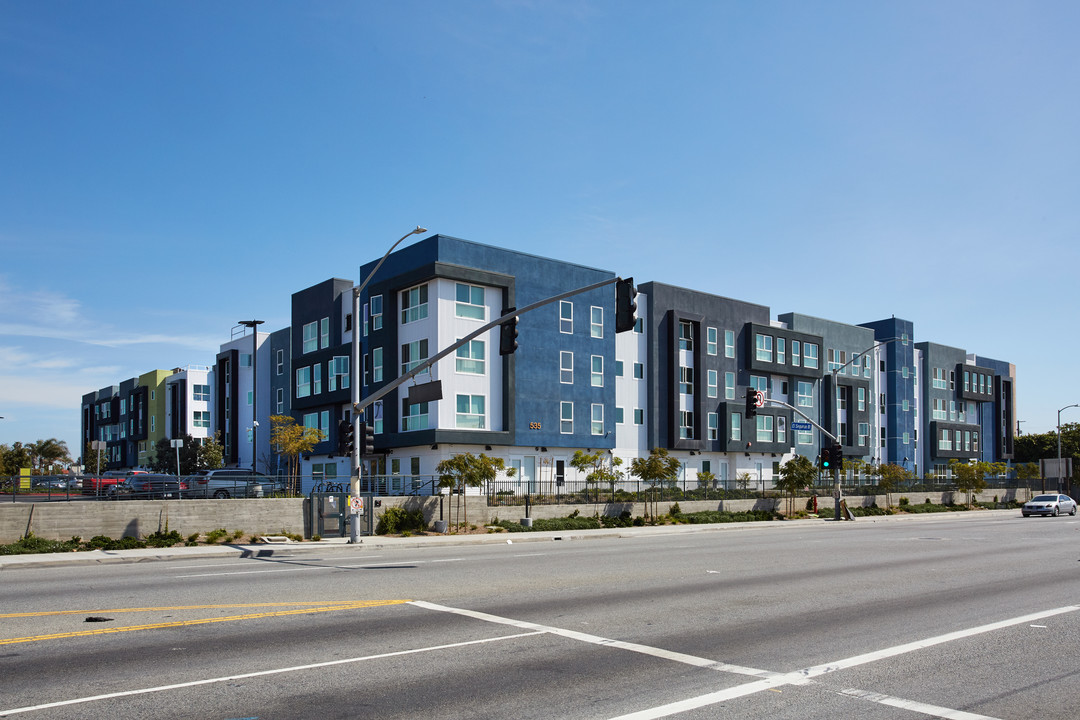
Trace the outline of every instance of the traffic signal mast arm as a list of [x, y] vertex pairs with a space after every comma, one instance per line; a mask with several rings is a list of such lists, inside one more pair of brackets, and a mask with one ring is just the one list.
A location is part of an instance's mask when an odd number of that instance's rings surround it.
[[831, 439], [833, 443], [839, 444], [839, 439], [833, 434], [795, 407], [785, 402], [769, 398], [765, 398], [765, 402], [771, 404], [783, 406], [793, 411], [822, 432], [826, 436]]
[[451, 345], [367, 397], [353, 405], [354, 413], [358, 415], [371, 405], [417, 375], [423, 372], [440, 360], [452, 353], [458, 348], [494, 328], [525, 313], [563, 299], [587, 292], [623, 281], [618, 276], [551, 297], [511, 311], [488, 323]]

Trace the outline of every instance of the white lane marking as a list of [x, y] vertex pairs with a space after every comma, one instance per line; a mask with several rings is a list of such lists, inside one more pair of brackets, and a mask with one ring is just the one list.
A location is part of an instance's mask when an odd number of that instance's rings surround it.
[[[732, 688], [616, 717], [611, 720], [652, 720], [722, 702], [727, 700], [770, 689], [778, 685], [794, 683], [836, 671], [849, 668], [940, 644], [1061, 614], [1080, 610], [1079, 606], [1067, 606], [954, 632], [864, 654], [826, 664], [816, 666]], [[938, 714], [943, 718], [965, 717], [960, 715]], [[941, 708], [948, 713], [962, 712]]]
[[530, 553], [526, 554], [516, 554], [512, 557], [536, 557], [549, 555], [551, 553]]
[[192, 681], [188, 682], [124, 691], [9, 709], [0, 710], [0, 717], [53, 708], [110, 699], [186, 688], [232, 681], [307, 670], [380, 659], [456, 648], [544, 634], [540, 632], [527, 632], [517, 634], [392, 652], [309, 664]]
[[[189, 565], [172, 566], [170, 569], [176, 570], [181, 569], [200, 569], [210, 567], [223, 567], [235, 565], [237, 561], [256, 561], [263, 564], [268, 563], [310, 562], [318, 560], [326, 560], [326, 558], [310, 559], [303, 558], [302, 556], [276, 557], [267, 556], [263, 557], [258, 557], [251, 556], [247, 557], [238, 557], [230, 563], [204, 563]], [[363, 555], [361, 556], [355, 556], [336, 558], [332, 558], [336, 561], [343, 561], [360, 559], [365, 560], [369, 560], [381, 557], [380, 555]], [[150, 568], [150, 564], [144, 567]]]
[[488, 622], [507, 625], [529, 630], [535, 630], [601, 646], [627, 650], [694, 666], [756, 677], [770, 678], [782, 676], [781, 674], [758, 669], [726, 664], [712, 660], [644, 645], [620, 641], [557, 627], [544, 625], [502, 617], [480, 612], [450, 607], [422, 601], [410, 601], [409, 604], [426, 609], [456, 614]]
[[843, 695], [871, 701], [880, 704], [948, 720], [998, 720], [989, 716], [927, 704], [877, 693], [856, 689], [848, 689], [840, 691]]

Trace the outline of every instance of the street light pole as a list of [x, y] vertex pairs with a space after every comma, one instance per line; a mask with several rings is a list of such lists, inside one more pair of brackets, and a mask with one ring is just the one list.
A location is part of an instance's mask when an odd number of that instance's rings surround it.
[[[1057, 468], [1058, 492], [1061, 491], [1062, 462], [1060, 418], [1061, 412], [1069, 408], [1076, 407], [1080, 407], [1080, 404], [1071, 404], [1062, 408], [1057, 411]], [[1045, 478], [1044, 476], [1042, 491], [1045, 492]]]
[[[352, 331], [350, 376], [352, 407], [357, 407], [360, 402], [360, 330], [361, 326], [360, 307], [360, 298], [362, 293], [388, 257], [401, 242], [413, 235], [427, 232], [426, 228], [419, 226], [404, 235], [392, 245], [360, 285], [353, 289], [352, 300]], [[360, 450], [363, 439], [360, 434], [359, 421], [359, 414], [353, 410], [351, 420], [353, 428], [354, 447], [351, 454], [350, 489], [350, 543], [354, 544], [359, 542], [358, 514], [355, 508], [354, 498], [359, 498], [360, 480], [361, 475]]]
[[253, 414], [252, 421], [252, 469], [253, 473], [257, 473], [257, 436], [258, 426], [257, 403], [257, 363], [258, 345], [257, 336], [258, 332], [257, 327], [264, 322], [263, 320], [251, 320], [239, 321], [238, 324], [250, 328], [253, 333], [252, 376], [252, 410]]

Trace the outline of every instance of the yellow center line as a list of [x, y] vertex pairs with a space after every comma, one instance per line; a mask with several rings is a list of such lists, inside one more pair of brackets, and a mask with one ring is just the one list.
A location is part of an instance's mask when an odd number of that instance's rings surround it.
[[72, 614], [97, 614], [108, 613], [112, 614], [123, 613], [186, 610], [270, 607], [324, 606], [337, 604], [344, 605], [355, 605], [359, 602], [355, 600], [328, 600], [324, 601], [247, 603], [195, 605], [109, 609], [87, 610], [83, 609], [0, 614], [0, 618], [37, 617]]
[[[143, 630], [161, 629], [242, 620], [354, 609], [370, 608], [408, 603], [410, 600], [386, 600], [384, 601], [367, 601], [343, 603], [320, 607], [312, 607], [307, 603], [278, 603], [277, 606], [306, 605], [298, 609], [212, 618], [165, 622], [134, 626], [112, 627], [9, 639], [0, 639], [0, 645], [7, 645], [48, 640], [91, 636]], [[150, 608], [141, 610], [180, 609], [205, 609], [227, 607], [257, 607], [276, 606], [271, 603], [260, 604], [242, 605], [189, 606], [185, 608]], [[109, 610], [99, 612], [126, 612]]]

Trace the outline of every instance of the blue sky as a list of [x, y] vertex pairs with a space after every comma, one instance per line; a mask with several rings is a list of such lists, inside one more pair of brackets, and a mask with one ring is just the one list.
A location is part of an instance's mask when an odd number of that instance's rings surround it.
[[209, 363], [238, 320], [258, 316], [272, 330], [288, 324], [290, 294], [329, 277], [357, 278], [358, 268], [414, 227], [768, 305], [774, 314], [794, 311], [855, 324], [895, 315], [915, 322], [916, 337], [1017, 364], [1019, 417], [1027, 433], [1054, 429], [1058, 407], [1080, 401], [1080, 381], [1067, 365], [1080, 349], [1072, 324], [1080, 199], [1078, 2], [649, 2], [619, 1], [183, 2], [0, 0], [0, 444], [58, 436], [78, 455], [80, 395], [156, 368]]

